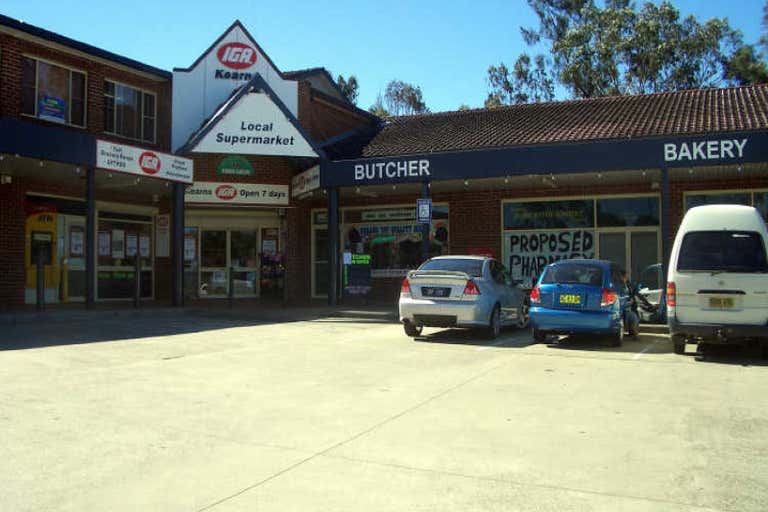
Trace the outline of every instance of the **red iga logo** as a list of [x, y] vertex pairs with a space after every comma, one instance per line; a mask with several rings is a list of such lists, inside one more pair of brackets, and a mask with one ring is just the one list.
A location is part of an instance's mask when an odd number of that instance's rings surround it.
[[237, 189], [231, 185], [225, 184], [217, 187], [215, 191], [215, 195], [220, 199], [225, 201], [229, 201], [235, 198], [237, 194]]
[[152, 152], [148, 151], [144, 151], [140, 156], [138, 160], [139, 165], [142, 171], [148, 174], [152, 175], [157, 174], [160, 170], [161, 166], [161, 162], [158, 156]]
[[237, 42], [231, 42], [221, 46], [217, 52], [217, 57], [221, 64], [232, 69], [240, 70], [251, 67], [256, 61], [256, 53], [254, 49], [248, 45]]

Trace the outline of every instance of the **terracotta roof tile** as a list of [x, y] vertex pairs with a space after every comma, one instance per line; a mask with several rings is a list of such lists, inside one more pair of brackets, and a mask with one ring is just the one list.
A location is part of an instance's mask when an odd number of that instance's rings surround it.
[[675, 92], [508, 106], [502, 107], [388, 118], [377, 134], [362, 148], [360, 156], [369, 157], [464, 150], [497, 147], [620, 139], [768, 129], [768, 85], [761, 85], [715, 89], [704, 89]]

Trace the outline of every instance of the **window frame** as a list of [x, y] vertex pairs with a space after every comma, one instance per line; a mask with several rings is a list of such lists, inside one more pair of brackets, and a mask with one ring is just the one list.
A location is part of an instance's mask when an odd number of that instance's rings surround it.
[[[86, 129], [88, 125], [88, 72], [75, 67], [63, 64], [62, 63], [30, 54], [22, 53], [22, 59], [29, 59], [35, 61], [34, 80], [34, 115], [23, 111], [23, 94], [22, 96], [21, 115], [49, 123], [83, 129]], [[39, 67], [40, 62], [67, 70], [69, 72], [68, 89], [70, 99], [67, 106], [67, 118], [64, 123], [59, 123], [38, 117]], [[71, 122], [72, 112], [72, 73], [78, 73], [82, 75], [84, 79], [83, 88], [83, 124], [79, 125]]]
[[[104, 110], [106, 113], [106, 108], [107, 98], [111, 99], [113, 112], [113, 122], [110, 131], [106, 126], [106, 117], [105, 115], [104, 133], [136, 142], [144, 144], [157, 144], [158, 102], [157, 93], [141, 87], [139, 87], [106, 77], [104, 77], [103, 98], [104, 96]], [[139, 121], [139, 127], [140, 132], [138, 138], [122, 134], [116, 132], [117, 116], [117, 107], [116, 102], [118, 86], [129, 88], [141, 93], [141, 99]], [[144, 138], [144, 123], [145, 117], [144, 99], [145, 95], [149, 95], [153, 97], [154, 102], [153, 115], [154, 122], [153, 127], [152, 139], [148, 140]], [[112, 83], [114, 87], [114, 91], [113, 95], [107, 95], [106, 82]]]

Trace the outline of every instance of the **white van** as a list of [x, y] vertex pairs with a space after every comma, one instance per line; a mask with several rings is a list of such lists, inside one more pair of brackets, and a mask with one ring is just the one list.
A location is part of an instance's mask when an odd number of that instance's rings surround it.
[[760, 213], [753, 207], [732, 205], [709, 205], [690, 209], [686, 214], [675, 239], [669, 263], [667, 290], [668, 323], [676, 354], [684, 353], [686, 343], [738, 343], [751, 339], [768, 340], [768, 265], [767, 254], [768, 231]]

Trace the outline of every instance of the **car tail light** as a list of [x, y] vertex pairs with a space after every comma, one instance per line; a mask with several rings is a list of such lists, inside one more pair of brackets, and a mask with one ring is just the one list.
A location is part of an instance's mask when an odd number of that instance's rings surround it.
[[540, 289], [538, 285], [537, 285], [532, 288], [532, 289], [530, 293], [530, 302], [533, 303], [539, 303], [540, 301]]
[[674, 282], [668, 282], [666, 289], [666, 300], [667, 306], [676, 306], [676, 286]]
[[474, 281], [470, 280], [468, 280], [463, 291], [463, 295], [480, 295], [481, 293], [478, 287]]
[[602, 290], [601, 307], [605, 307], [613, 304], [617, 301], [618, 297], [617, 293], [615, 291], [604, 288]]
[[406, 296], [410, 297], [411, 295], [411, 290], [409, 282], [407, 278], [404, 278], [401, 284], [401, 288], [400, 292], [401, 296]]

